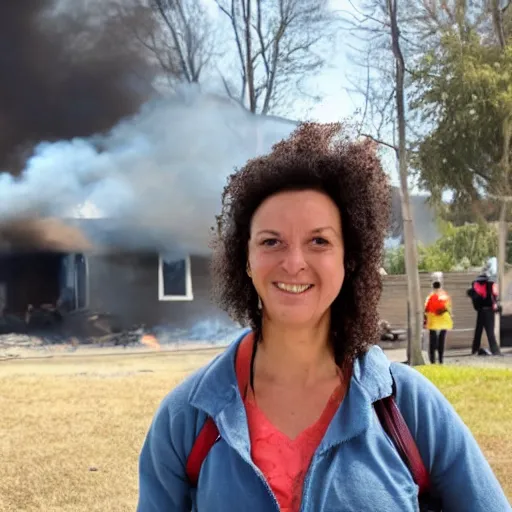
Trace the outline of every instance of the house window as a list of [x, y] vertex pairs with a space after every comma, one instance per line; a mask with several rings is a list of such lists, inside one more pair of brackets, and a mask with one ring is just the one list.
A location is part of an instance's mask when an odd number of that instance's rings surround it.
[[164, 256], [159, 256], [159, 272], [158, 276], [159, 282], [159, 300], [164, 301], [188, 301], [193, 300], [191, 269], [190, 257], [179, 260], [168, 258]]

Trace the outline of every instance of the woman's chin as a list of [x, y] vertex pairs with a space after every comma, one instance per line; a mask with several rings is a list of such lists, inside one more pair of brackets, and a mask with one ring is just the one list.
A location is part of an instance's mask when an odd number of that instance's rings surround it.
[[274, 324], [289, 328], [296, 328], [307, 327], [308, 325], [316, 323], [311, 312], [311, 308], [303, 308], [295, 306], [293, 307], [277, 307], [269, 309], [266, 315], [270, 321]]

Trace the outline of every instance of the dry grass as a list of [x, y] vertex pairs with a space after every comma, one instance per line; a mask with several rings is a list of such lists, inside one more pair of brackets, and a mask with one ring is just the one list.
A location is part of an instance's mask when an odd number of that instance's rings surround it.
[[[122, 512], [135, 510], [137, 495], [137, 458], [143, 439], [156, 407], [165, 394], [196, 366], [204, 363], [212, 357], [212, 351], [188, 355], [162, 354], [145, 356], [92, 358], [80, 360], [68, 359], [33, 362], [13, 361], [0, 365], [0, 512], [7, 512], [93, 512]], [[92, 466], [98, 471], [89, 471]]]
[[[135, 510], [137, 495], [137, 460], [142, 441], [156, 407], [165, 394], [189, 372], [212, 357], [214, 351], [199, 351], [194, 353], [55, 359], [47, 361], [11, 361], [0, 364], [0, 512], [64, 511], [69, 512], [117, 512]], [[424, 373], [440, 386], [475, 433], [508, 494], [512, 498], [512, 371], [456, 368], [425, 368]]]

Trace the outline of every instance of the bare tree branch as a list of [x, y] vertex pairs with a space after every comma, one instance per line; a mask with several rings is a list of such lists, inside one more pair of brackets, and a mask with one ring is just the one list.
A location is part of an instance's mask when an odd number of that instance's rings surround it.
[[[404, 9], [407, 0], [369, 0], [358, 10], [360, 22], [359, 30], [365, 34], [367, 55], [365, 64], [370, 67], [370, 54], [378, 65], [371, 64], [372, 70], [367, 69], [366, 82], [364, 89], [365, 106], [363, 123], [374, 126], [371, 130], [362, 131], [361, 135], [366, 137], [378, 144], [394, 151], [397, 159], [399, 171], [402, 223], [405, 246], [405, 254], [408, 283], [408, 299], [411, 307], [413, 334], [408, 343], [408, 359], [411, 364], [422, 364], [421, 339], [423, 314], [418, 269], [418, 259], [409, 192], [409, 181], [407, 137], [407, 99], [405, 91], [406, 62], [402, 44], [410, 48], [414, 37], [410, 37], [402, 30], [405, 25], [399, 17], [399, 3], [402, 17], [408, 19], [409, 15]], [[387, 142], [380, 132], [385, 127], [393, 138], [393, 143]], [[369, 119], [368, 124], [364, 120], [368, 114]], [[390, 62], [389, 70], [385, 65]]]
[[141, 45], [149, 51], [156, 64], [160, 66], [171, 86], [178, 82], [198, 83], [203, 72], [211, 65], [214, 57], [220, 56], [216, 52], [218, 47], [216, 30], [208, 17], [207, 12], [200, 2], [193, 0], [118, 0], [119, 12], [127, 11], [135, 5], [142, 15], [151, 16], [151, 24], [148, 23], [145, 30], [141, 31], [139, 26], [133, 30], [134, 36]]
[[328, 38], [336, 20], [328, 9], [328, 0], [276, 0], [272, 2], [261, 0], [214, 0], [218, 7], [229, 23], [237, 51], [238, 62], [237, 66], [241, 71], [241, 96], [251, 112], [266, 114], [276, 107], [286, 91], [298, 86], [301, 81], [323, 65], [323, 60], [314, 52], [321, 41]]
[[396, 153], [398, 154], [398, 147], [395, 145], [389, 143], [366, 133], [361, 133], [360, 135], [370, 139], [371, 140], [380, 145], [387, 147], [392, 150]]

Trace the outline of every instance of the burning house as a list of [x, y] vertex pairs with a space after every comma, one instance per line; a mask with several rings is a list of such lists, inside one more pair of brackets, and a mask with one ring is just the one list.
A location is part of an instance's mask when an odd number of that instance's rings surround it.
[[[191, 95], [189, 105], [176, 98], [147, 106], [138, 118], [119, 127], [100, 141], [75, 140], [42, 146], [28, 162], [29, 171], [3, 191], [12, 205], [26, 204], [24, 216], [0, 225], [0, 235], [5, 241], [0, 259], [0, 298], [4, 305], [4, 331], [58, 330], [68, 336], [98, 336], [110, 332], [125, 331], [144, 324], [149, 329], [164, 326], [179, 338], [212, 339], [224, 330], [237, 327], [211, 302], [210, 259], [209, 243], [226, 174], [249, 158], [268, 150], [271, 145], [290, 133], [296, 123], [282, 118], [254, 116], [232, 102], [210, 95]], [[148, 126], [162, 125], [162, 119], [178, 117], [181, 131], [149, 137]], [[46, 184], [35, 193], [34, 170], [42, 172], [35, 181], [42, 179]], [[34, 203], [45, 207], [36, 211], [38, 217], [30, 217]], [[85, 201], [94, 208], [76, 208]], [[197, 118], [203, 122], [197, 129]], [[199, 137], [191, 137], [194, 129]], [[48, 217], [48, 212], [59, 217]]]
[[165, 327], [170, 335], [184, 339], [211, 339], [222, 335], [223, 331], [236, 328], [227, 315], [215, 306], [211, 299], [210, 254], [197, 246], [188, 252], [172, 250], [172, 244], [163, 243], [159, 232], [105, 218], [69, 219], [70, 220], [44, 219], [11, 223], [0, 230], [0, 240], [3, 244], [3, 251], [0, 255], [0, 309], [3, 331], [27, 332], [44, 330], [63, 333], [67, 336], [88, 337], [130, 330], [142, 325], [149, 329]]
[[[225, 314], [216, 308], [210, 300], [209, 257], [200, 254], [181, 257], [163, 250], [120, 247], [116, 240], [124, 239], [123, 228], [103, 219], [74, 220], [68, 224], [56, 219], [19, 221], [0, 230], [5, 243], [0, 258], [0, 332], [51, 334], [62, 334], [68, 337], [94, 337], [132, 329], [142, 325], [149, 329], [163, 326], [178, 336], [212, 338], [222, 329], [234, 327]], [[108, 239], [112, 245], [92, 248], [86, 232], [94, 232], [95, 240]], [[143, 233], [137, 233], [138, 245], [143, 244]], [[150, 238], [145, 240], [148, 248], [154, 241]]]

